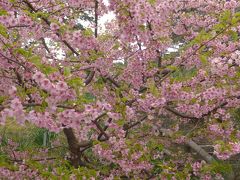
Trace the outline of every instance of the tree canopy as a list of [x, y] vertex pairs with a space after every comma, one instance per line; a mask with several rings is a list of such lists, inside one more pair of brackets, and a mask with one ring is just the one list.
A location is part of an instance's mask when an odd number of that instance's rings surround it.
[[[0, 176], [5, 178], [20, 179], [28, 178], [39, 179], [57, 179], [61, 177], [68, 179], [224, 179], [239, 178], [236, 164], [240, 150], [240, 32], [240, 0], [182, 0], [176, 1], [168, 0], [0, 0], [0, 121], [2, 128], [10, 122], [15, 122], [20, 126], [42, 128], [54, 134], [64, 134], [68, 147], [69, 155], [64, 154], [59, 160], [52, 159], [50, 151], [44, 148], [39, 152], [33, 151], [36, 155], [30, 155], [28, 151], [19, 151], [19, 144], [11, 140], [1, 142], [1, 146], [7, 149], [0, 163]], [[115, 14], [113, 19], [100, 24], [99, 20], [109, 13]]]

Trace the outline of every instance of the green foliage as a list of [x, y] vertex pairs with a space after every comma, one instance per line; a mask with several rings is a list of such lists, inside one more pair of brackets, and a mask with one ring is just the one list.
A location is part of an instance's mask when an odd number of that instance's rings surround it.
[[100, 78], [102, 77], [98, 78], [99, 79], [95, 82], [94, 87], [95, 88], [101, 90], [105, 87], [105, 83], [104, 78]]
[[174, 71], [178, 70], [178, 67], [176, 66], [170, 65], [166, 67], [168, 68], [166, 69], [172, 70], [170, 71]]
[[237, 32], [232, 30], [228, 30], [227, 33], [228, 34], [229, 34], [232, 40], [232, 41], [236, 41], [240, 38], [239, 37]]
[[175, 175], [177, 179], [186, 179], [191, 172], [192, 166], [191, 168], [191, 164], [187, 163], [187, 165], [186, 163], [182, 171], [175, 172], [177, 173]]
[[71, 68], [69, 67], [64, 67], [64, 76], [67, 77], [71, 75]]
[[224, 25], [228, 24], [230, 21], [232, 16], [232, 12], [229, 10], [225, 11], [222, 15], [221, 13], [219, 20], [221, 24], [222, 23]]
[[240, 109], [239, 108], [235, 110], [234, 111], [232, 114], [234, 118], [238, 123], [240, 126]]
[[7, 15], [8, 14], [6, 10], [2, 9], [0, 9], [0, 16]]
[[8, 38], [8, 33], [6, 27], [1, 24], [0, 25], [0, 35], [1, 35], [6, 38]]
[[88, 104], [95, 101], [95, 96], [94, 96], [90, 93], [83, 93], [81, 96], [80, 95], [78, 100], [83, 104]]
[[124, 119], [120, 119], [115, 123], [121, 127], [122, 126], [125, 124], [125, 120]]
[[43, 11], [39, 11], [34, 13], [32, 13], [28, 11], [26, 11], [27, 14], [35, 20], [39, 20], [39, 18], [46, 18], [46, 20], [49, 16], [49, 14], [48, 13]]
[[51, 173], [49, 172], [51, 171], [46, 171], [42, 170], [41, 175], [42, 173], [43, 177], [55, 180], [57, 180], [60, 178], [63, 180], [67, 180], [71, 178], [72, 176], [76, 177], [76, 179], [82, 180], [86, 179], [95, 178], [97, 177], [97, 173], [95, 170], [84, 167], [80, 167], [76, 169], [69, 165], [68, 162], [61, 162], [61, 166], [55, 167], [56, 174], [55, 175]]
[[200, 60], [203, 65], [207, 65], [208, 64], [208, 60], [206, 55], [201, 54], [200, 56]]
[[31, 62], [37, 66], [35, 67], [38, 67], [44, 74], [48, 75], [58, 71], [58, 69], [54, 67], [50, 66], [52, 65], [43, 64], [41, 61], [40, 57], [34, 56], [30, 58], [30, 62]]
[[162, 152], [164, 148], [164, 145], [159, 143], [160, 142], [158, 142], [154, 140], [150, 140], [147, 144], [147, 147], [150, 149], [152, 149], [158, 152]]
[[6, 97], [4, 96], [0, 96], [0, 106], [6, 99]]
[[[25, 150], [36, 147], [42, 147], [43, 145], [43, 141], [44, 133], [46, 133], [48, 134], [47, 145], [49, 146], [51, 145], [51, 141], [53, 141], [57, 136], [56, 134], [48, 131], [48, 130], [41, 128], [34, 127], [24, 128], [23, 127], [18, 130], [13, 126], [14, 127], [9, 127], [5, 133], [4, 139], [5, 143], [7, 143], [7, 139], [13, 139], [17, 144], [18, 142], [18, 149], [21, 150]], [[24, 134], [20, 135], [19, 133], [24, 130]], [[16, 132], [15, 131], [14, 133], [12, 128], [14, 128]]]
[[37, 146], [41, 146], [43, 145], [44, 135], [46, 132], [47, 136], [47, 146], [50, 146], [51, 145], [51, 141], [55, 140], [57, 136], [58, 135], [52, 132], [50, 132], [46, 129], [40, 128], [34, 128], [33, 132], [32, 130], [30, 136], [32, 137], [33, 141], [33, 143]]
[[94, 34], [93, 33], [92, 29], [88, 28], [84, 30], [83, 31], [83, 35], [86, 37], [90, 37]]
[[197, 70], [196, 68], [188, 69], [188, 70], [181, 68], [178, 69], [178, 70], [173, 73], [173, 81], [185, 81], [190, 79], [196, 75], [197, 74]]
[[68, 80], [67, 81], [68, 85], [73, 88], [74, 88], [74, 89], [79, 97], [81, 94], [80, 90], [79, 89], [84, 86], [84, 83], [82, 79], [78, 77], [73, 77], [75, 78], [72, 78]]
[[231, 165], [226, 162], [216, 161], [210, 164], [205, 165], [202, 169], [202, 172], [205, 173], [210, 172], [214, 174], [217, 174], [218, 173], [226, 175], [232, 173], [232, 169]]
[[73, 77], [75, 78], [70, 78], [72, 79], [68, 80], [68, 85], [74, 88], [77, 88], [83, 86], [83, 80], [82, 79], [78, 77]]
[[159, 95], [159, 91], [154, 82], [155, 81], [150, 81], [152, 82], [149, 82], [148, 88], [149, 86], [149, 91], [153, 96], [158, 97]]
[[156, 0], [148, 0], [148, 2], [152, 5], [154, 5], [156, 2]]
[[13, 51], [17, 54], [19, 54], [26, 58], [29, 58], [32, 54], [31, 50], [27, 50], [23, 48], [18, 48]]

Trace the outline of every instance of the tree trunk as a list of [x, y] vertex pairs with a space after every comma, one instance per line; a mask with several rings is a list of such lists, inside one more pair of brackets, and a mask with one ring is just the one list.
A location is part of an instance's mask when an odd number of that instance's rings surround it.
[[77, 139], [72, 128], [64, 128], [64, 130], [63, 130], [65, 135], [67, 139], [68, 144], [70, 153], [71, 153], [71, 157], [70, 160], [72, 165], [76, 168], [81, 165], [83, 165], [83, 163], [81, 159], [81, 154], [78, 140]]

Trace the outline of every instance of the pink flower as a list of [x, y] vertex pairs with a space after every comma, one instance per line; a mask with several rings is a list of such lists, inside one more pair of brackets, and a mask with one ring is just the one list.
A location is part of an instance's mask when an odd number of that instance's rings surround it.
[[128, 106], [126, 108], [126, 114], [129, 119], [132, 119], [133, 118], [135, 114], [133, 110], [133, 109]]
[[115, 120], [118, 120], [120, 117], [121, 116], [117, 113], [108, 112], [107, 115], [111, 118]]
[[22, 105], [19, 99], [17, 98], [16, 98], [12, 100], [11, 103], [10, 107], [14, 110], [16, 110], [23, 107], [22, 106]]
[[45, 78], [45, 75], [42, 73], [38, 71], [39, 72], [37, 72], [33, 75], [33, 79], [38, 83], [43, 79]]
[[51, 23], [50, 28], [52, 31], [57, 31], [59, 28], [59, 26], [55, 23]]
[[64, 91], [67, 90], [68, 87], [66, 83], [62, 81], [58, 82], [56, 85], [56, 89], [60, 91]]
[[176, 27], [175, 25], [175, 28], [173, 30], [175, 34], [180, 35], [184, 35], [186, 33], [186, 29], [185, 29], [184, 25], [179, 23]]
[[10, 96], [12, 96], [16, 95], [17, 89], [15, 86], [12, 86], [9, 90], [8, 92]]
[[52, 85], [52, 84], [49, 79], [45, 78], [41, 80], [40, 84], [43, 89], [47, 90], [51, 90], [53, 86]]

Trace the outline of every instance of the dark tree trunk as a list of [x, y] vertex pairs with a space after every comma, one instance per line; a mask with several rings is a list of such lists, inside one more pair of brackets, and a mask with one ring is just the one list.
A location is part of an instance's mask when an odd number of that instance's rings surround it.
[[65, 135], [67, 139], [68, 144], [70, 153], [71, 153], [71, 157], [70, 160], [72, 165], [76, 168], [82, 165], [83, 165], [83, 163], [81, 159], [81, 153], [78, 140], [77, 139], [72, 128], [64, 128], [64, 130], [63, 130]]

